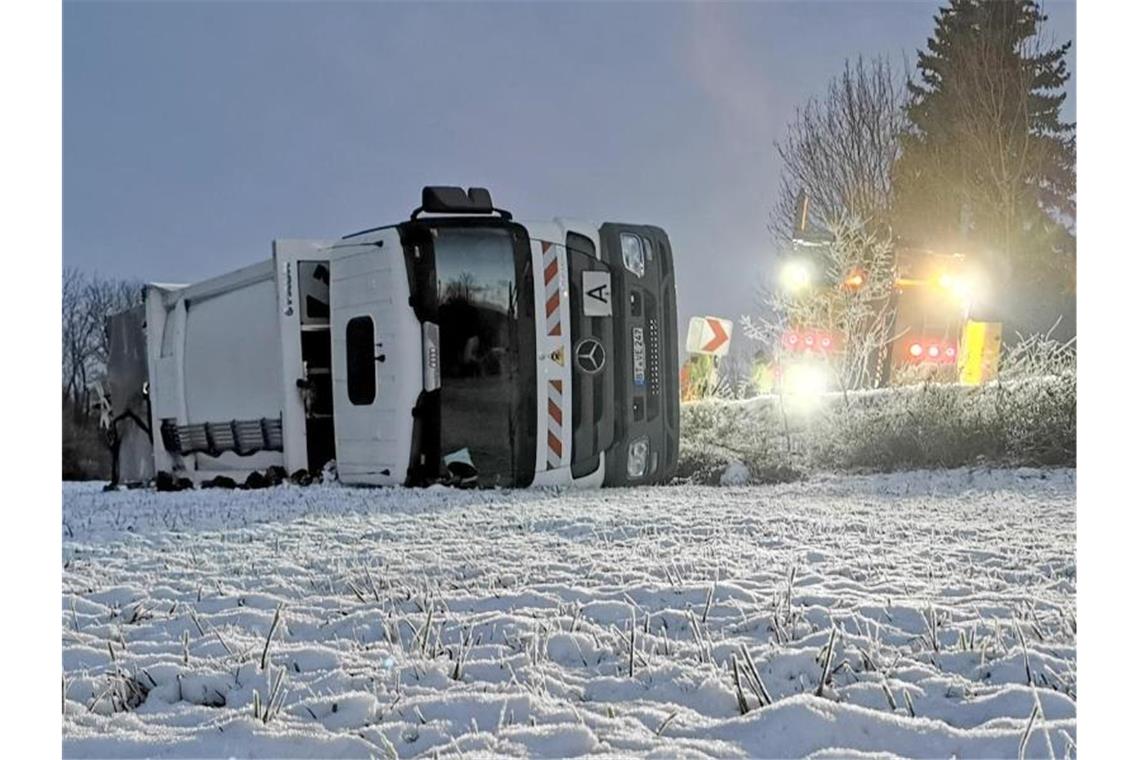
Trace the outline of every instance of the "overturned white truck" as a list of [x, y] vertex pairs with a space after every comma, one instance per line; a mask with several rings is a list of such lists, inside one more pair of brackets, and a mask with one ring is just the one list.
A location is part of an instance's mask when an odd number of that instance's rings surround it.
[[417, 486], [440, 482], [489, 487], [570, 484], [592, 486], [667, 482], [675, 472], [678, 457], [679, 407], [674, 270], [669, 238], [659, 227], [616, 223], [516, 222], [481, 188], [427, 187], [409, 220], [327, 241], [276, 240], [269, 260], [190, 286], [147, 285], [142, 311], [115, 317], [109, 377], [117, 420], [129, 427], [145, 418], [151, 462], [132, 461], [126, 480], [166, 473], [198, 483], [224, 476], [239, 481], [252, 472], [282, 466], [287, 472], [319, 471], [332, 460], [342, 483]]

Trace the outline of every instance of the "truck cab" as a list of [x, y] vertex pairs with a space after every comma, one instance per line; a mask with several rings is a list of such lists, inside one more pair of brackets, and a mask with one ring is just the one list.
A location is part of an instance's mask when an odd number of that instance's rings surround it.
[[273, 261], [189, 287], [149, 286], [147, 296], [147, 347], [156, 469], [196, 480], [273, 465], [314, 471], [334, 460], [341, 483], [422, 486], [440, 482], [485, 487], [630, 485], [668, 482], [676, 471], [679, 431], [676, 307], [672, 250], [664, 230], [651, 226], [565, 220], [522, 224], [494, 205], [484, 188], [426, 187], [420, 205], [406, 221], [351, 234], [337, 241], [275, 240]]

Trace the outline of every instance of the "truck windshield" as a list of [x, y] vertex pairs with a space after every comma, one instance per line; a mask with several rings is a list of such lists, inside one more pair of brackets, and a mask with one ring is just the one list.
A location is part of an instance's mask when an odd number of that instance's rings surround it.
[[479, 486], [516, 485], [521, 406], [534, 379], [525, 377], [519, 355], [518, 290], [515, 253], [511, 236], [507, 229], [492, 227], [441, 226], [433, 229], [440, 335], [441, 396], [440, 401], [440, 451], [451, 472], [477, 480]]

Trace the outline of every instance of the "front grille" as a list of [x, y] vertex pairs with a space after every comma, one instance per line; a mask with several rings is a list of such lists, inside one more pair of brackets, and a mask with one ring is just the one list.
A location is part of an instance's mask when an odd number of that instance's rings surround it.
[[647, 389], [646, 402], [646, 420], [651, 421], [656, 420], [661, 410], [661, 373], [660, 328], [657, 297], [648, 289], [641, 289], [641, 296], [646, 334], [646, 385]]
[[660, 353], [661, 338], [658, 319], [651, 317], [647, 321], [648, 338], [647, 343], [647, 377], [650, 393], [656, 396], [660, 396], [661, 390], [661, 380]]

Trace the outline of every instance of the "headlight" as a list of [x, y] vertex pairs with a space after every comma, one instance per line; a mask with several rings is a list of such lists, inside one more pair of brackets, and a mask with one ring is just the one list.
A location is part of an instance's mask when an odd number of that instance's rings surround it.
[[973, 277], [968, 274], [955, 274], [943, 272], [936, 279], [936, 283], [939, 288], [964, 306], [969, 304], [975, 299], [977, 287]]
[[627, 475], [631, 478], [639, 478], [645, 475], [648, 463], [649, 455], [649, 443], [648, 438], [643, 437], [633, 441], [629, 445], [627, 456]]
[[794, 294], [804, 291], [813, 282], [813, 273], [809, 264], [796, 258], [785, 263], [780, 270], [780, 284], [787, 291]]
[[645, 274], [645, 254], [640, 237], [632, 234], [623, 233], [620, 237], [623, 261], [626, 269], [640, 278]]
[[820, 406], [828, 386], [829, 374], [825, 366], [812, 362], [805, 363], [795, 362], [785, 368], [782, 384], [784, 401], [793, 412], [800, 414], [809, 414]]

